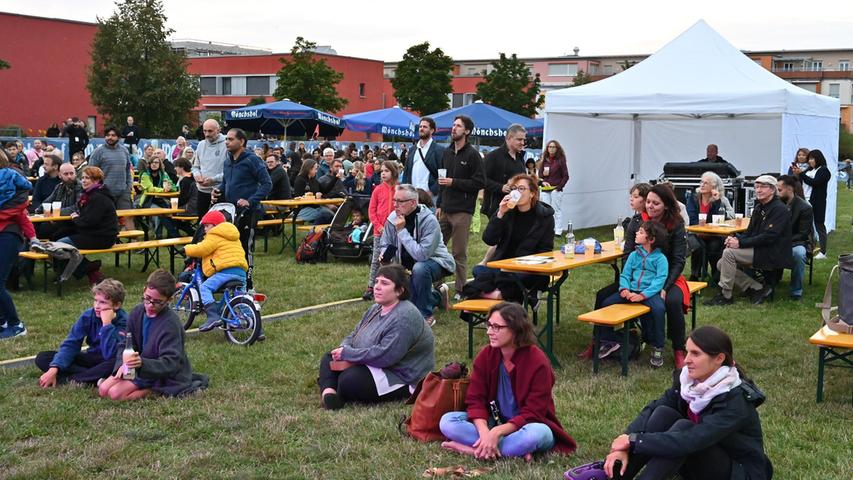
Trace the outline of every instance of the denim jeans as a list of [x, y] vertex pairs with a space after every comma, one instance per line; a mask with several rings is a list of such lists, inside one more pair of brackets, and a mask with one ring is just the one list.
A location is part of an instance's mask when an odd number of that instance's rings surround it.
[[6, 322], [8, 327], [16, 326], [21, 323], [13, 301], [6, 288], [6, 283], [13, 266], [17, 263], [17, 259], [23, 243], [21, 238], [17, 233], [9, 232], [0, 232], [0, 323]]
[[200, 287], [201, 300], [203, 305], [208, 305], [214, 302], [213, 292], [214, 292], [222, 285], [229, 281], [235, 280], [243, 282], [245, 285], [246, 278], [245, 276], [229, 274], [219, 272], [221, 273], [216, 273], [205, 280]]
[[418, 309], [422, 315], [426, 318], [432, 315], [434, 307], [439, 303], [439, 294], [433, 289], [433, 283], [441, 278], [443, 273], [442, 268], [436, 261], [429, 259], [422, 262], [416, 262], [412, 270], [411, 280], [412, 292], [412, 302]]
[[[542, 423], [528, 423], [520, 429], [504, 437], [499, 441], [498, 448], [502, 456], [509, 457], [519, 457], [530, 453], [550, 450], [555, 444], [553, 433], [549, 427]], [[479, 438], [479, 434], [474, 424], [468, 420], [468, 416], [466, 412], [455, 411], [444, 414], [440, 421], [440, 429], [443, 435], [451, 440], [471, 447]]]
[[309, 224], [317, 225], [330, 223], [334, 215], [329, 209], [322, 207], [303, 207], [299, 212], [297, 218], [304, 221]]
[[[666, 308], [665, 303], [659, 293], [640, 302], [651, 309], [651, 313], [641, 316], [640, 321], [644, 340], [656, 348], [663, 348], [665, 341], [665, 320]], [[604, 300], [602, 307], [615, 304], [630, 303], [634, 303], [620, 296], [619, 291]], [[612, 327], [602, 327], [596, 326], [595, 329], [600, 332], [601, 338], [616, 341], [617, 337], [614, 332]]]
[[802, 245], [797, 245], [792, 248], [793, 265], [791, 274], [790, 291], [790, 296], [802, 296], [803, 292], [803, 282], [805, 270], [806, 254], [807, 254], [806, 247]]

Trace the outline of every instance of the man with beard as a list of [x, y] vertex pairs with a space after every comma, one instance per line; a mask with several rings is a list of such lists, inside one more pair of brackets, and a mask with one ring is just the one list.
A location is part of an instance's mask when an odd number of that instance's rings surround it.
[[525, 173], [524, 147], [526, 132], [525, 128], [518, 124], [513, 124], [508, 127], [504, 145], [489, 152], [484, 159], [484, 165], [486, 180], [485, 192], [481, 212], [490, 219], [498, 209], [500, 202], [509, 191], [508, 180], [517, 174]]
[[475, 148], [470, 145], [468, 138], [474, 128], [474, 120], [464, 115], [459, 115], [454, 120], [451, 130], [452, 145], [443, 152], [442, 166], [445, 176], [440, 175], [437, 181], [440, 188], [436, 206], [444, 243], [452, 240], [452, 252], [455, 262], [455, 299], [461, 298], [461, 291], [467, 279], [467, 249], [470, 225], [475, 211], [478, 192], [485, 186], [485, 179], [482, 158]]
[[[39, 214], [43, 213], [43, 203], [61, 202], [61, 210], [57, 213], [64, 216], [69, 215], [77, 209], [76, 205], [82, 193], [82, 187], [80, 183], [77, 179], [76, 168], [70, 163], [61, 163], [61, 158], [58, 158], [59, 168], [59, 176], [60, 182], [47, 197], [43, 199], [41, 203], [35, 205], [35, 213]], [[52, 238], [55, 230], [60, 222], [42, 222], [34, 224], [39, 238]], [[46, 160], [51, 158], [51, 154], [49, 153], [45, 155]]]
[[211, 202], [211, 192], [222, 182], [223, 170], [227, 153], [225, 140], [225, 136], [220, 133], [219, 123], [213, 119], [206, 119], [202, 126], [204, 140], [200, 141], [196, 149], [192, 169], [192, 173], [197, 183], [198, 190], [197, 211], [200, 220], [209, 209]]
[[797, 302], [802, 299], [803, 289], [803, 283], [807, 254], [812, 249], [813, 215], [813, 208], [803, 197], [803, 190], [798, 178], [792, 175], [782, 175], [779, 179], [778, 185], [779, 199], [786, 204], [791, 216], [791, 230], [792, 258], [793, 262], [790, 285], [790, 297]]
[[434, 200], [439, 190], [438, 181], [438, 168], [442, 168], [441, 164], [445, 148], [433, 141], [433, 135], [436, 129], [435, 121], [430, 117], [422, 117], [419, 123], [419, 141], [409, 149], [408, 153], [404, 152], [404, 169], [402, 182], [414, 185], [417, 188], [431, 193]]
[[60, 183], [59, 174], [59, 168], [62, 163], [62, 159], [56, 151], [52, 153], [45, 155], [43, 163], [44, 175], [36, 181], [32, 191], [32, 197], [29, 209], [32, 213], [36, 206], [40, 206], [44, 203], [46, 198], [52, 193], [56, 186]]
[[[88, 162], [89, 166], [100, 168], [103, 172], [104, 178], [103, 182], [114, 198], [115, 205], [117, 210], [133, 208], [131, 198], [131, 191], [133, 182], [132, 167], [127, 149], [118, 145], [120, 131], [114, 126], [108, 126], [105, 130], [105, 144], [95, 149]], [[132, 217], [127, 217], [124, 225], [129, 229], [134, 229], [134, 223]]]

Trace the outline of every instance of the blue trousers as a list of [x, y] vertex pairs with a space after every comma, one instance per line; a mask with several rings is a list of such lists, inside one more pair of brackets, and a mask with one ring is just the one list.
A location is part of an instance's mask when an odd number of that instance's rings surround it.
[[17, 233], [7, 232], [0, 232], [0, 323], [6, 322], [8, 327], [16, 326], [21, 323], [19, 318], [13, 300], [6, 289], [6, 282], [13, 266], [17, 264], [18, 254], [20, 251], [23, 243], [21, 238]]
[[307, 223], [315, 225], [331, 223], [334, 215], [330, 210], [324, 207], [303, 207], [299, 212], [297, 216], [298, 220], [303, 220]]
[[220, 286], [231, 280], [239, 280], [245, 284], [246, 280], [245, 275], [235, 275], [220, 272], [213, 275], [205, 280], [200, 287], [201, 300], [203, 305], [209, 305], [215, 301], [213, 294]]
[[[530, 453], [550, 450], [555, 444], [553, 433], [548, 426], [542, 423], [528, 423], [520, 429], [504, 437], [499, 441], [498, 448], [502, 456], [509, 457], [520, 457]], [[444, 414], [440, 421], [440, 429], [443, 435], [451, 440], [471, 447], [479, 438], [479, 433], [473, 423], [468, 420], [468, 416], [466, 412], [455, 411]]]
[[803, 283], [806, 261], [806, 247], [802, 245], [797, 245], [792, 248], [793, 265], [791, 274], [790, 291], [790, 296], [802, 296], [803, 292]]
[[[651, 308], [651, 313], [642, 316], [640, 319], [644, 340], [657, 348], [663, 348], [665, 341], [665, 319], [666, 309], [664, 300], [658, 294], [639, 302]], [[605, 299], [601, 307], [615, 304], [628, 303], [633, 303], [626, 299], [621, 297], [618, 291]], [[616, 336], [612, 327], [604, 327], [596, 326], [595, 328], [600, 332], [601, 338], [611, 340], [616, 340]]]
[[418, 309], [422, 315], [426, 318], [432, 315], [434, 308], [439, 302], [439, 294], [433, 289], [433, 283], [442, 277], [443, 269], [435, 260], [429, 259], [422, 262], [416, 262], [412, 270], [411, 280], [412, 294], [411, 301]]

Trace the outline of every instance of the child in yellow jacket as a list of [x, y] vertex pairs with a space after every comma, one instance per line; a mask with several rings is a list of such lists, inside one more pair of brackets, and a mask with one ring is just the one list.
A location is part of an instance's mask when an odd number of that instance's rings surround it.
[[243, 248], [241, 244], [239, 231], [233, 224], [226, 222], [224, 215], [219, 210], [211, 210], [202, 217], [201, 224], [205, 232], [205, 239], [197, 244], [192, 244], [185, 247], [186, 254], [191, 257], [201, 258], [202, 271], [206, 279], [202, 284], [200, 289], [201, 299], [207, 316], [207, 320], [198, 330], [204, 332], [211, 330], [221, 325], [222, 321], [219, 314], [220, 308], [214, 300], [213, 294], [219, 287], [227, 282], [235, 280], [241, 281], [245, 285], [248, 266]]

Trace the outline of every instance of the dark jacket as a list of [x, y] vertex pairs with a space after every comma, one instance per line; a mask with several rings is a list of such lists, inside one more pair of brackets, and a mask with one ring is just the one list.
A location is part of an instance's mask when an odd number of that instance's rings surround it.
[[[438, 194], [439, 188], [437, 181], [438, 175], [438, 168], [443, 168], [443, 158], [445, 147], [439, 145], [434, 138], [429, 148], [425, 153], [423, 157], [423, 162], [430, 172], [429, 181], [429, 190], [434, 196]], [[412, 171], [416, 160], [421, 160], [421, 155], [419, 152], [417, 143], [409, 149], [408, 154], [404, 151], [405, 156], [402, 183], [412, 183]]]
[[66, 236], [70, 237], [78, 249], [104, 249], [112, 247], [115, 243], [118, 233], [118, 220], [114, 200], [107, 187], [100, 184], [99, 188], [93, 189], [86, 195], [81, 197], [77, 204], [78, 216], [69, 222], [64, 222], [53, 238], [57, 239]]
[[[668, 290], [675, 282], [681, 274], [685, 265], [687, 249], [686, 231], [684, 223], [680, 221], [668, 231], [668, 239], [667, 244], [663, 250], [669, 264], [669, 272], [663, 289]], [[635, 239], [636, 232], [643, 222], [641, 214], [636, 214], [631, 220], [625, 230], [623, 253], [623, 266], [629, 256], [636, 248]]]
[[485, 189], [481, 212], [491, 218], [497, 210], [500, 202], [506, 194], [501, 190], [511, 177], [517, 174], [525, 173], [524, 151], [519, 152], [515, 159], [511, 156], [508, 148], [505, 144], [500, 147], [493, 150], [486, 155], [484, 159]]
[[659, 406], [669, 406], [687, 418], [688, 403], [680, 397], [679, 371], [674, 371], [672, 387], [659, 398], [649, 403], [626, 429], [627, 434], [637, 434], [631, 448], [631, 454], [668, 457], [683, 457], [716, 445], [722, 448], [733, 459], [731, 480], [764, 480], [772, 478], [772, 465], [764, 450], [761, 423], [756, 409], [765, 399], [764, 395], [748, 381], [724, 394], [715, 397], [700, 414], [699, 422], [684, 430], [644, 433], [645, 426], [654, 409]]
[[[83, 191], [82, 186], [79, 181], [75, 181], [73, 185], [67, 185], [61, 181], [48, 196], [41, 203], [45, 203], [57, 201], [61, 202], [62, 207], [60, 213], [63, 215], [67, 215], [76, 210], [78, 201]], [[36, 213], [43, 213], [43, 209], [41, 204], [35, 206]]]
[[89, 142], [88, 134], [85, 128], [76, 125], [72, 125], [65, 128], [65, 136], [68, 137], [69, 143], [69, 156], [70, 156], [79, 151], [83, 151]]
[[804, 245], [807, 251], [811, 250], [813, 227], [813, 211], [811, 205], [800, 197], [795, 196], [787, 206], [791, 216], [791, 223], [792, 230], [791, 242], [792, 246]]
[[260, 202], [266, 198], [270, 191], [272, 184], [265, 164], [254, 152], [245, 151], [235, 160], [229, 152], [224, 165], [222, 182], [219, 187], [223, 195], [223, 200], [236, 206], [239, 199], [244, 199], [250, 202], [250, 208], [261, 211], [262, 207]]
[[799, 179], [805, 184], [811, 186], [812, 189], [809, 196], [809, 202], [813, 209], [815, 223], [824, 223], [825, 219], [828, 184], [831, 179], [831, 174], [827, 167], [819, 167], [816, 172], [814, 179], [804, 173], [799, 175]]
[[356, 190], [356, 185], [357, 181], [355, 177], [349, 174], [343, 181], [344, 186], [347, 194], [354, 195], [360, 195], [371, 196], [373, 188], [373, 184], [370, 178], [365, 176], [364, 181], [364, 186], [362, 190]]
[[290, 179], [282, 166], [278, 165], [272, 170], [267, 170], [270, 177], [272, 186], [269, 194], [266, 198], [273, 200], [288, 199], [292, 198]]
[[[126, 125], [122, 128], [121, 132], [121, 136], [124, 140], [124, 145], [138, 145], [140, 138], [140, 130], [138, 125]], [[128, 136], [132, 131], [133, 135]]]
[[127, 322], [127, 313], [122, 309], [117, 310], [115, 318], [109, 325], [104, 326], [100, 318], [96, 316], [92, 307], [82, 313], [69, 332], [66, 338], [62, 343], [50, 363], [50, 367], [57, 367], [61, 371], [66, 369], [72, 364], [75, 357], [80, 353], [84, 339], [90, 350], [99, 352], [103, 361], [112, 361], [117, 355], [124, 343], [124, 338]]
[[320, 177], [318, 181], [324, 198], [342, 198], [346, 196], [346, 188], [344, 185], [343, 180], [336, 176], [331, 174], [331, 172]]
[[452, 179], [452, 186], [440, 187], [439, 196], [436, 202], [436, 207], [441, 208], [444, 213], [465, 213], [474, 214], [478, 194], [485, 184], [485, 179], [483, 167], [483, 160], [478, 151], [467, 142], [457, 153], [453, 145], [445, 149], [442, 160], [442, 168], [447, 169], [447, 177]]
[[756, 201], [748, 228], [744, 233], [738, 235], [740, 248], [754, 248], [753, 266], [758, 269], [779, 269], [790, 268], [792, 264], [790, 214], [787, 207], [778, 197], [774, 196], [766, 205]]
[[311, 178], [309, 179], [303, 176], [297, 176], [294, 183], [293, 194], [295, 197], [299, 197], [303, 196], [306, 192], [311, 192], [315, 194], [321, 191], [319, 183], [316, 177]]
[[[734, 211], [726, 197], [722, 196], [719, 200], [713, 201], [707, 214], [705, 220], [708, 224], [713, 222], [712, 215], [724, 215], [727, 219], [733, 217]], [[686, 207], [690, 225], [695, 225], [699, 224], [700, 216], [700, 200], [697, 193], [688, 194], [686, 200]]]
[[[143, 364], [136, 370], [139, 378], [154, 381], [152, 391], [168, 396], [182, 395], [207, 386], [207, 378], [203, 376], [194, 376], [185, 349], [185, 336], [183, 327], [174, 311], [166, 306], [151, 322], [144, 348], [142, 346], [142, 328], [144, 312], [143, 304], [133, 308], [128, 318], [127, 331], [132, 333], [133, 350], [140, 353]], [[123, 363], [121, 350], [116, 357], [114, 373]]]
[[554, 247], [554, 210], [548, 205], [540, 201], [534, 206], [535, 220], [529, 232], [513, 252], [508, 250], [514, 224], [514, 219], [517, 214], [517, 209], [510, 210], [500, 219], [497, 215], [493, 215], [483, 233], [482, 238], [485, 244], [496, 247], [492, 259], [498, 260], [552, 251]]
[[44, 203], [46, 198], [50, 196], [54, 190], [61, 181], [59, 177], [49, 177], [48, 175], [44, 175], [36, 181], [32, 191], [32, 198], [30, 207], [30, 211], [33, 212]]
[[197, 215], [198, 189], [195, 179], [191, 176], [187, 176], [181, 178], [178, 184], [179, 196], [178, 207], [184, 210], [184, 215]]
[[[565, 158], [559, 157], [552, 158], [547, 155], [543, 155], [541, 164], [537, 168], [537, 174], [542, 181], [546, 181], [558, 191], [562, 191], [569, 180], [569, 174]], [[549, 170], [548, 175], [544, 175], [544, 168], [547, 163]]]

